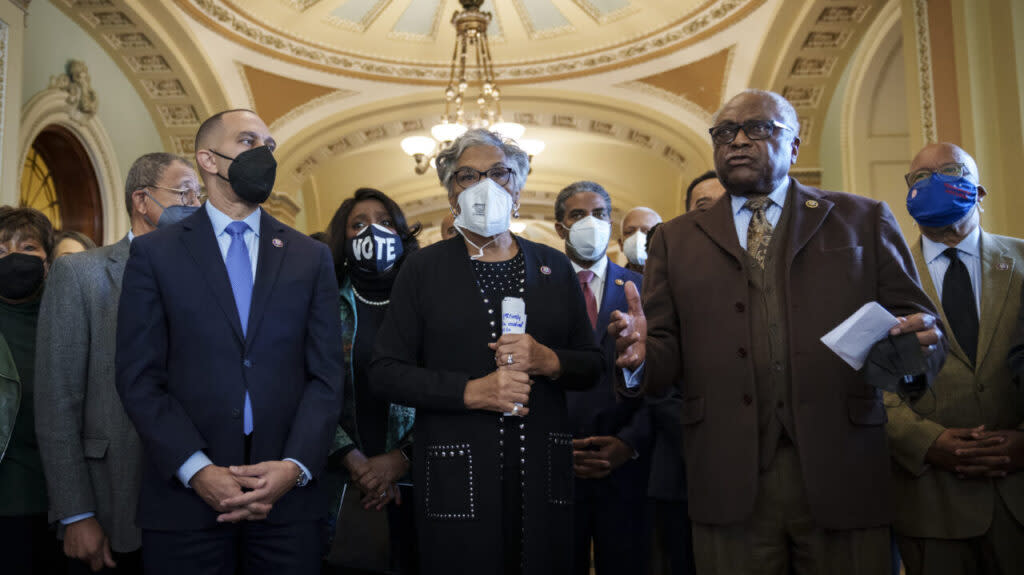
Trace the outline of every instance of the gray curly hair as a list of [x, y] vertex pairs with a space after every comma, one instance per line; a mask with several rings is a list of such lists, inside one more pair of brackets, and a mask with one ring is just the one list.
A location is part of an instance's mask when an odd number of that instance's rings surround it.
[[509, 167], [513, 173], [513, 177], [510, 182], [513, 192], [520, 192], [525, 185], [525, 181], [530, 168], [528, 154], [517, 145], [514, 141], [507, 139], [496, 133], [483, 129], [471, 129], [458, 138], [436, 158], [436, 169], [441, 184], [447, 189], [450, 197], [454, 192], [454, 182], [453, 177], [458, 160], [467, 149], [476, 146], [491, 146], [500, 149], [505, 157]]

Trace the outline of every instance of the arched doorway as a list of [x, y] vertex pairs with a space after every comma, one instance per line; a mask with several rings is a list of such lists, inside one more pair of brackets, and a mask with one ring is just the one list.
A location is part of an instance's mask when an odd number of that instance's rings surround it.
[[86, 149], [70, 130], [60, 125], [52, 124], [45, 127], [36, 137], [26, 155], [21, 179], [20, 204], [38, 209], [50, 218], [55, 228], [83, 232], [99, 244], [103, 242], [103, 210], [99, 183], [92, 162]]

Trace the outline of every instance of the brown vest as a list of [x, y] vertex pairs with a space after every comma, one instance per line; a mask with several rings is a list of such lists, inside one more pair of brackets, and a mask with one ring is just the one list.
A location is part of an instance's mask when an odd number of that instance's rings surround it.
[[791, 388], [788, 327], [786, 315], [785, 265], [784, 256], [789, 240], [791, 198], [788, 198], [769, 245], [764, 269], [747, 253], [745, 269], [748, 279], [751, 330], [751, 355], [755, 371], [759, 434], [759, 466], [763, 471], [771, 464], [780, 441], [789, 442], [795, 435], [791, 405]]

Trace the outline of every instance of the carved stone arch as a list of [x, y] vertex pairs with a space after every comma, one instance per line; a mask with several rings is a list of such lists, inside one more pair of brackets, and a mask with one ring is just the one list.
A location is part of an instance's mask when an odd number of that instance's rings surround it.
[[103, 125], [95, 115], [84, 114], [76, 106], [68, 104], [68, 91], [53, 87], [37, 93], [23, 106], [19, 137], [19, 167], [23, 165], [26, 157], [34, 142], [42, 134], [61, 130], [74, 137], [86, 152], [97, 181], [102, 212], [102, 243], [107, 244], [117, 241], [129, 228], [130, 224], [124, 205], [122, 190], [121, 172], [112, 143]]
[[889, 2], [869, 29], [851, 63], [847, 89], [841, 111], [840, 137], [843, 166], [843, 184], [845, 190], [885, 201], [890, 205], [906, 232], [914, 225], [903, 207], [906, 193], [903, 177], [912, 158], [910, 126], [906, 104], [907, 99], [903, 33], [899, 2]]

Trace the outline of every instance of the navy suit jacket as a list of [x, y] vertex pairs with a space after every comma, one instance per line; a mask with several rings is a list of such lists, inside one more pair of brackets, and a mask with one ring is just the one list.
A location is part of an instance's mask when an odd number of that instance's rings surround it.
[[650, 412], [644, 400], [636, 398], [621, 399], [616, 393], [615, 339], [606, 332], [613, 310], [626, 311], [625, 283], [631, 281], [641, 290], [642, 276], [618, 265], [609, 260], [602, 299], [596, 328], [593, 332], [594, 341], [602, 348], [603, 369], [598, 384], [586, 390], [567, 392], [567, 401], [574, 438], [603, 435], [618, 437], [639, 453], [639, 458], [628, 462], [603, 479], [577, 479], [577, 500], [605, 497], [628, 498], [646, 498], [651, 432]]
[[[180, 223], [134, 239], [125, 273], [118, 314], [116, 366], [116, 384], [123, 403], [142, 440], [146, 458], [137, 518], [139, 528], [177, 531], [215, 526], [217, 513], [175, 476], [178, 469], [196, 450], [203, 450], [217, 466], [245, 464], [242, 412], [246, 390], [250, 393], [253, 411], [252, 462], [293, 458], [304, 464], [315, 478], [323, 469], [341, 408], [343, 376], [336, 279], [329, 249], [262, 212], [257, 267], [247, 332], [244, 338], [225, 264], [205, 208]], [[276, 523], [316, 519], [325, 506], [316, 479], [308, 485], [293, 489], [276, 503], [267, 520]]]

